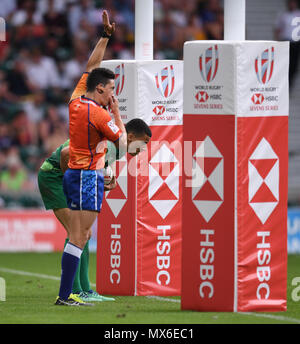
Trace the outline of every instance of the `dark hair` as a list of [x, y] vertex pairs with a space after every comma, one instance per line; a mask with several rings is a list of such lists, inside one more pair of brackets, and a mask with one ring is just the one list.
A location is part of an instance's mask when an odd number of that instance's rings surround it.
[[151, 129], [149, 127], [142, 119], [137, 118], [130, 120], [125, 126], [127, 134], [128, 133], [132, 133], [139, 136], [145, 134], [151, 137], [152, 135]]
[[95, 90], [96, 86], [101, 83], [105, 86], [111, 79], [113, 80], [115, 79], [115, 75], [110, 69], [104, 68], [94, 68], [89, 74], [86, 83], [87, 88], [87, 92], [91, 92]]

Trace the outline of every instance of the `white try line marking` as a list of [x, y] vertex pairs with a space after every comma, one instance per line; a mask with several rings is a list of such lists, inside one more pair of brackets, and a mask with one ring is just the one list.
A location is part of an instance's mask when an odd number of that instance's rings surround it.
[[2, 272], [11, 273], [13, 274], [27, 276], [41, 278], [53, 280], [60, 280], [60, 278], [55, 276], [48, 275], [36, 273], [29, 272], [17, 270], [5, 268], [0, 267], [0, 271]]
[[[300, 324], [300, 319], [299, 319], [288, 317], [274, 315], [262, 313], [242, 312], [237, 312], [237, 314], [248, 316], [252, 316], [260, 318], [266, 318], [274, 320], [289, 322]], [[28, 272], [20, 270], [16, 270], [2, 267], [0, 267], [0, 272], [10, 273], [13, 274], [34, 277], [58, 281], [60, 281], [60, 277], [43, 274]], [[156, 296], [146, 296], [146, 298], [155, 300], [159, 301], [168, 302], [180, 303], [181, 301], [178, 299], [173, 299], [164, 297]], [[90, 284], [94, 287], [97, 286], [93, 283]]]
[[[274, 320], [289, 322], [300, 324], [300, 319], [292, 318], [288, 317], [280, 316], [269, 314], [262, 313], [244, 312], [236, 312], [237, 314], [247, 316], [252, 316], [260, 318], [266, 318]], [[180, 303], [181, 301], [178, 299], [173, 299], [164, 297], [156, 296], [145, 296], [150, 299], [154, 299], [159, 301], [168, 302]]]
[[267, 318], [276, 320], [281, 321], [293, 322], [299, 324], [300, 324], [300, 320], [299, 319], [287, 317], [274, 315], [262, 313], [258, 313], [244, 312], [237, 312], [238, 314], [252, 316], [256, 317]]
[[[60, 281], [60, 277], [43, 274], [29, 272], [18, 270], [11, 269], [0, 267], [0, 272], [12, 273], [13, 274], [26, 276], [35, 277], [43, 279], [47, 279], [51, 280]], [[92, 286], [96, 286], [96, 284], [91, 283]]]
[[[298, 319], [276, 315], [262, 313], [242, 312], [236, 312], [236, 314], [251, 316], [259, 318], [264, 318], [276, 320], [281, 321], [286, 321], [293, 322], [297, 324], [300, 324], [300, 319]], [[181, 301], [177, 299], [171, 299], [164, 297], [159, 296], [155, 296], [151, 295], [152, 296], [145, 296], [149, 299], [154, 299], [159, 301], [172, 302], [180, 303]]]
[[152, 296], [145, 296], [150, 299], [155, 299], [159, 301], [168, 302], [180, 303], [181, 302], [180, 299], [174, 299], [163, 297], [156, 296], [150, 295]]

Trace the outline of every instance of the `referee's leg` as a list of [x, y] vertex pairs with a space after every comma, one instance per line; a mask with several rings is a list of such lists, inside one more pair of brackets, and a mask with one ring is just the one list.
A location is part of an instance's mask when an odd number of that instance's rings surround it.
[[67, 300], [71, 294], [74, 281], [76, 273], [83, 249], [89, 237], [90, 229], [97, 216], [98, 212], [94, 211], [84, 210], [72, 210], [70, 219], [69, 236], [69, 241], [66, 245], [62, 256], [61, 267], [62, 274], [61, 275], [61, 280], [59, 292], [59, 298], [63, 300]]
[[97, 217], [98, 213], [97, 211], [83, 210], [73, 210], [70, 218], [69, 237], [69, 241], [73, 244], [82, 249], [83, 249], [90, 236], [90, 230], [93, 224]]
[[90, 229], [96, 219], [102, 203], [104, 184], [103, 175], [99, 174], [95, 171], [75, 170], [68, 169], [64, 175], [63, 184], [69, 208], [71, 208], [69, 228], [69, 241], [66, 245], [62, 257], [61, 265], [62, 269], [61, 280], [59, 294], [59, 298], [63, 300], [67, 300], [71, 292], [75, 276], [83, 249], [88, 241], [90, 233]]

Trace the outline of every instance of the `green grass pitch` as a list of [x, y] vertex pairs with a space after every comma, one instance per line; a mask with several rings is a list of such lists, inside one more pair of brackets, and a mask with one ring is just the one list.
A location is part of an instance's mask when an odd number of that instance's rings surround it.
[[[295, 293], [296, 286], [292, 285], [292, 280], [296, 277], [300, 277], [300, 255], [289, 255], [288, 262], [288, 282], [287, 286], [288, 308], [286, 312], [242, 313], [205, 312], [185, 311], [180, 311], [180, 297], [158, 298], [126, 296], [116, 296], [116, 302], [109, 302], [95, 303], [95, 307], [58, 307], [53, 304], [58, 293], [59, 283], [61, 253], [0, 253], [0, 276], [5, 280], [6, 288], [6, 301], [0, 301], [0, 324], [300, 324], [300, 302], [293, 297], [293, 292], [300, 297], [300, 291]], [[90, 253], [90, 274], [91, 282], [95, 284], [96, 268], [96, 253]]]

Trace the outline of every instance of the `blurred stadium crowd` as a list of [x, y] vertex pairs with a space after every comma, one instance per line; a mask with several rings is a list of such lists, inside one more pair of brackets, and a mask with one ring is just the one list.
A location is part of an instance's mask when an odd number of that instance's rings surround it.
[[[111, 21], [117, 22], [117, 29], [106, 50], [105, 59], [134, 59], [134, 0], [1, 0], [0, 15], [6, 21], [6, 42], [0, 42], [0, 208], [9, 207], [38, 207], [42, 206], [38, 193], [36, 176], [42, 161], [60, 144], [68, 138], [68, 101], [73, 88], [83, 72], [89, 55], [100, 36], [102, 31], [101, 20], [101, 9], [108, 9]], [[191, 0], [183, 2], [176, 0], [154, 0], [154, 59], [182, 59], [183, 43], [188, 40], [201, 39], [223, 39], [223, 9], [220, 0]]]

